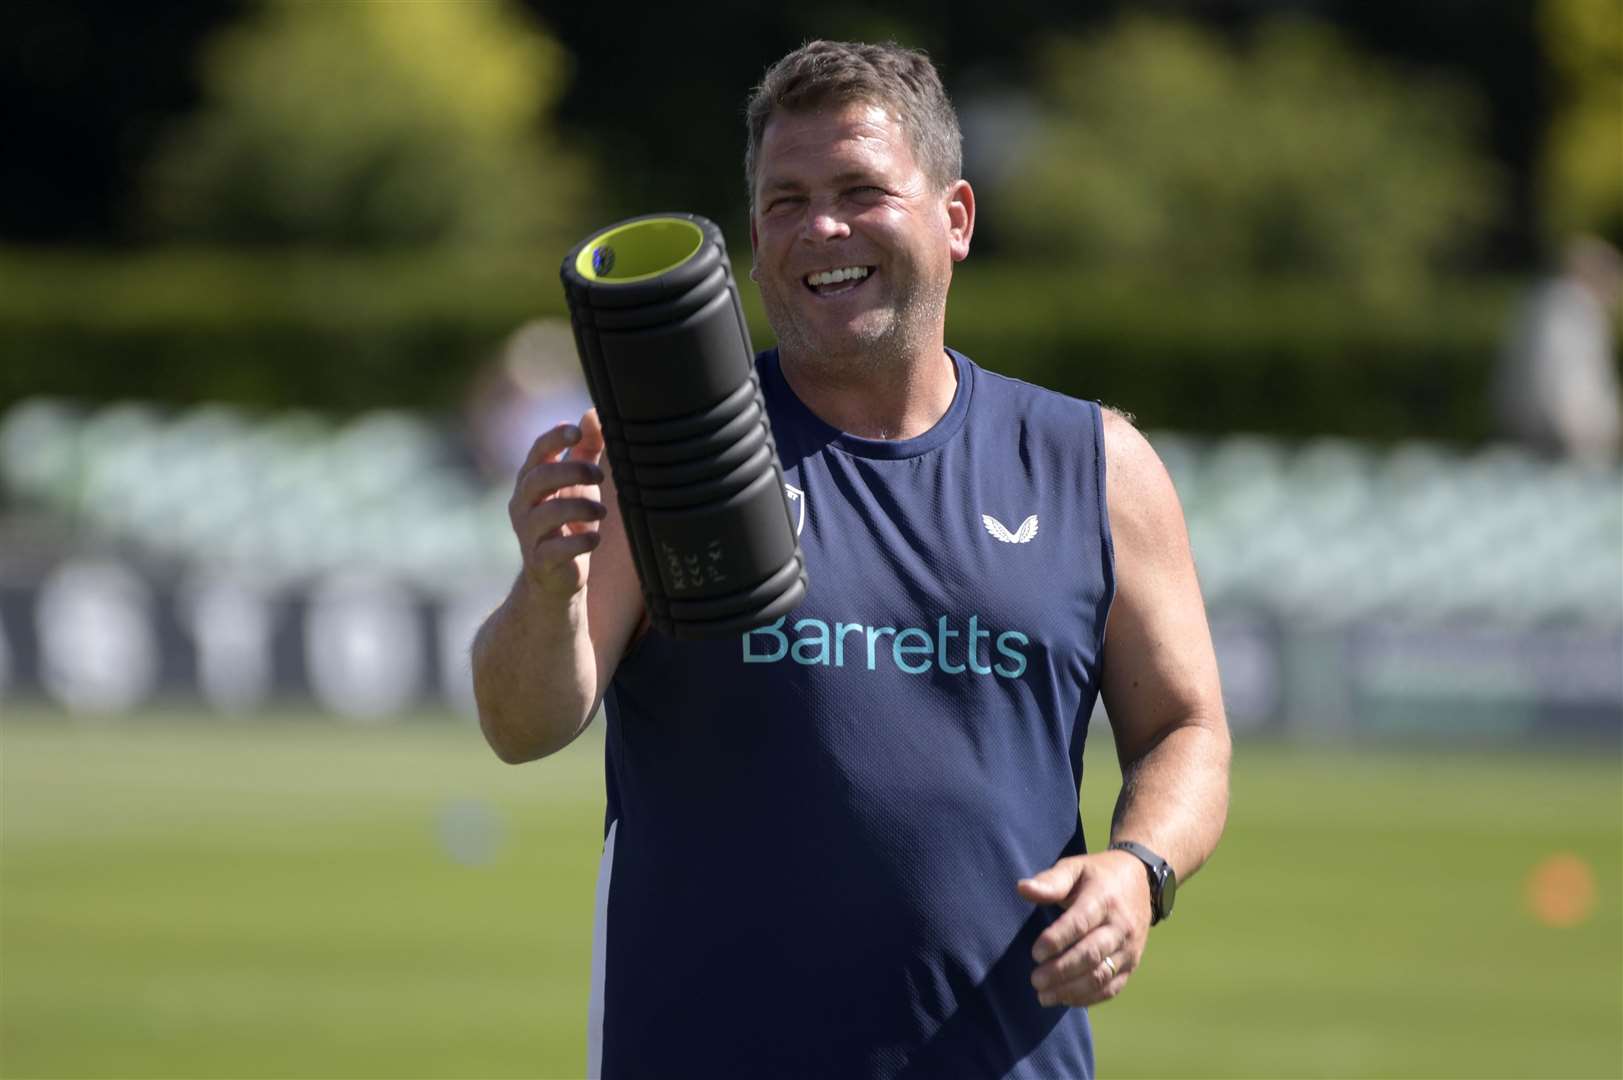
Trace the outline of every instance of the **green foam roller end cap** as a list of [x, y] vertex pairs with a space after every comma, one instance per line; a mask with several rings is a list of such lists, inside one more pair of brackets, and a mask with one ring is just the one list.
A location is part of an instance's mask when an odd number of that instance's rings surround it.
[[610, 284], [625, 284], [650, 279], [673, 270], [694, 256], [704, 244], [704, 233], [695, 223], [678, 218], [655, 218], [634, 222], [605, 232], [584, 245], [576, 259], [575, 270], [586, 281]]

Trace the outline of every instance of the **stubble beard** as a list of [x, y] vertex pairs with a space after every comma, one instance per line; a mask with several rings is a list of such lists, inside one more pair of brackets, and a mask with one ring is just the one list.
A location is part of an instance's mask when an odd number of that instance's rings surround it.
[[900, 371], [909, 359], [919, 354], [940, 331], [944, 317], [947, 282], [936, 287], [916, 281], [887, 312], [876, 313], [884, 316], [879, 326], [841, 334], [842, 341], [832, 342], [813, 329], [799, 311], [775, 290], [764, 287], [760, 290], [769, 325], [776, 335], [780, 354], [786, 354], [820, 379], [865, 378], [883, 371]]

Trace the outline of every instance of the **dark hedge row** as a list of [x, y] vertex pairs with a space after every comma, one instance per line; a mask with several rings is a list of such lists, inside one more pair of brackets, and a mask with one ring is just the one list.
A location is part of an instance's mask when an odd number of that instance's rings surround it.
[[1013, 267], [997, 266], [962, 276], [950, 318], [952, 341], [991, 367], [1079, 396], [1097, 398], [1134, 413], [1145, 428], [1206, 432], [1250, 431], [1291, 436], [1338, 434], [1382, 440], [1417, 436], [1475, 443], [1493, 433], [1488, 384], [1516, 298], [1515, 286], [1505, 281], [1462, 282], [1427, 296], [1373, 304], [1311, 283], [1147, 285], [1073, 278], [1029, 283]]
[[[186, 253], [128, 256], [0, 253], [0, 407], [35, 394], [187, 402], [215, 399], [266, 407], [302, 406], [344, 412], [387, 404], [439, 410], [454, 407], [473, 372], [516, 325], [529, 318], [564, 314], [554, 257], [255, 255]], [[1337, 433], [1384, 439], [1414, 435], [1474, 442], [1489, 433], [1486, 384], [1515, 293], [1506, 282], [1462, 283], [1433, 296], [1373, 305], [1299, 282], [1266, 285], [1135, 283], [1071, 274], [1032, 276], [1013, 263], [968, 263], [961, 269], [950, 303], [948, 340], [989, 368], [1130, 410], [1146, 427], [1210, 432]], [[752, 287], [745, 283], [746, 304], [760, 344], [771, 341]]]

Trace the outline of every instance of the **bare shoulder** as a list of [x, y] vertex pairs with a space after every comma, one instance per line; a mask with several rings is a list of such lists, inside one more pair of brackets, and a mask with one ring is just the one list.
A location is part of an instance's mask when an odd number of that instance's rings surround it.
[[1124, 544], [1139, 544], [1187, 546], [1183, 513], [1169, 474], [1154, 448], [1126, 414], [1105, 406], [1101, 411], [1106, 459], [1106, 495], [1115, 545], [1119, 548]]

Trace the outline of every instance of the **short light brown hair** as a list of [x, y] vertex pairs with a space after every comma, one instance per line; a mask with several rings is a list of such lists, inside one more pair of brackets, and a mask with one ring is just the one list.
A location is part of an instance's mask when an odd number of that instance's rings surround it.
[[961, 134], [956, 112], [928, 55], [892, 42], [873, 44], [814, 40], [801, 46], [772, 65], [751, 95], [746, 112], [748, 132], [745, 167], [750, 204], [753, 208], [757, 160], [765, 129], [776, 112], [809, 112], [825, 106], [862, 102], [881, 106], [900, 122], [922, 171], [939, 190], [961, 178], [962, 163]]

